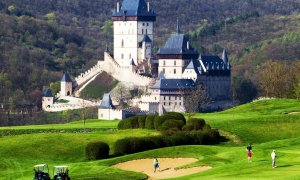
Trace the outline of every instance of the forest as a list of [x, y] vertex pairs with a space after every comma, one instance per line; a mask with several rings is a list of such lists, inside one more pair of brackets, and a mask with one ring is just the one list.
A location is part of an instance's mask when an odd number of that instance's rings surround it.
[[[151, 0], [150, 4], [157, 14], [157, 21], [155, 25], [155, 50], [162, 46], [169, 35], [175, 31], [175, 20], [179, 19], [181, 32], [187, 34], [201, 54], [221, 54], [223, 48], [227, 49], [233, 69], [232, 75], [233, 93], [233, 98], [242, 103], [250, 101], [259, 96], [266, 96], [299, 98], [297, 88], [300, 82], [298, 64], [300, 57], [300, 34], [299, 23], [300, 16], [299, 12], [300, 4], [298, 0], [193, 0], [184, 1], [180, 0], [167, 0], [163, 2], [156, 0]], [[63, 72], [68, 72], [74, 77], [90, 67], [98, 60], [103, 59], [103, 52], [107, 45], [112, 50], [112, 29], [111, 16], [117, 1], [102, 0], [0, 0], [0, 104], [12, 110], [24, 105], [40, 109], [43, 86], [48, 86], [52, 82], [59, 81]], [[269, 92], [265, 88], [274, 88], [264, 84], [270, 81], [260, 81], [266, 67], [276, 65], [280, 66], [281, 71], [289, 81], [289, 91], [283, 92]], [[293, 67], [294, 71], [288, 71]]]

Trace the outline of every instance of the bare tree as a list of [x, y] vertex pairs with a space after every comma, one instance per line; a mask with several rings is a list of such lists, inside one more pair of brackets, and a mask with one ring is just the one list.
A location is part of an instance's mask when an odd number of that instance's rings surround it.
[[187, 114], [189, 120], [193, 115], [194, 117], [195, 113], [200, 112], [204, 107], [205, 106], [209, 103], [209, 98], [208, 94], [204, 88], [200, 85], [197, 86], [197, 87], [190, 92], [190, 94], [187, 94], [184, 99], [184, 103]]

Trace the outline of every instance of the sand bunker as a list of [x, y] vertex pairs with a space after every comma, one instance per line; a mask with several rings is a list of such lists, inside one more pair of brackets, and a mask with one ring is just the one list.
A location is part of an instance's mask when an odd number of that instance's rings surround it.
[[147, 174], [151, 180], [169, 178], [173, 178], [181, 176], [183, 176], [195, 173], [206, 170], [211, 169], [211, 167], [207, 166], [203, 166], [190, 168], [175, 170], [176, 167], [184, 166], [185, 165], [198, 161], [197, 159], [193, 158], [158, 158], [159, 163], [161, 172], [156, 171], [154, 174], [153, 163], [153, 159], [143, 159], [130, 161], [114, 165], [113, 167], [119, 168], [125, 170], [131, 171], [140, 172]]

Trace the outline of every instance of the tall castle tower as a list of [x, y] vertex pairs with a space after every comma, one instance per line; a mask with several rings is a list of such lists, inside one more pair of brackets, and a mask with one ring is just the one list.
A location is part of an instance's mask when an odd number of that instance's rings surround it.
[[73, 83], [70, 77], [66, 72], [63, 76], [62, 80], [61, 81], [61, 90], [60, 95], [61, 97], [68, 96], [72, 95], [72, 91], [73, 89], [72, 85]]
[[112, 18], [114, 26], [114, 58], [120, 66], [129, 67], [133, 60], [135, 64], [138, 64], [144, 60], [149, 60], [152, 55], [153, 33], [153, 26], [156, 19], [156, 16], [154, 12], [150, 7], [150, 2], [146, 3], [145, 0], [124, 0], [122, 4], [117, 3], [117, 6], [113, 14]]

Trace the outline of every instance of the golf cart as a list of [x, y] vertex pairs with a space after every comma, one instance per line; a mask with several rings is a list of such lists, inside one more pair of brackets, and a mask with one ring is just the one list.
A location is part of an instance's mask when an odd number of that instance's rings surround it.
[[35, 175], [34, 176], [34, 180], [50, 180], [49, 171], [48, 165], [46, 164], [37, 164], [39, 165], [35, 165], [34, 168]]
[[68, 174], [68, 166], [54, 166], [53, 171], [54, 180], [70, 180], [70, 178]]

